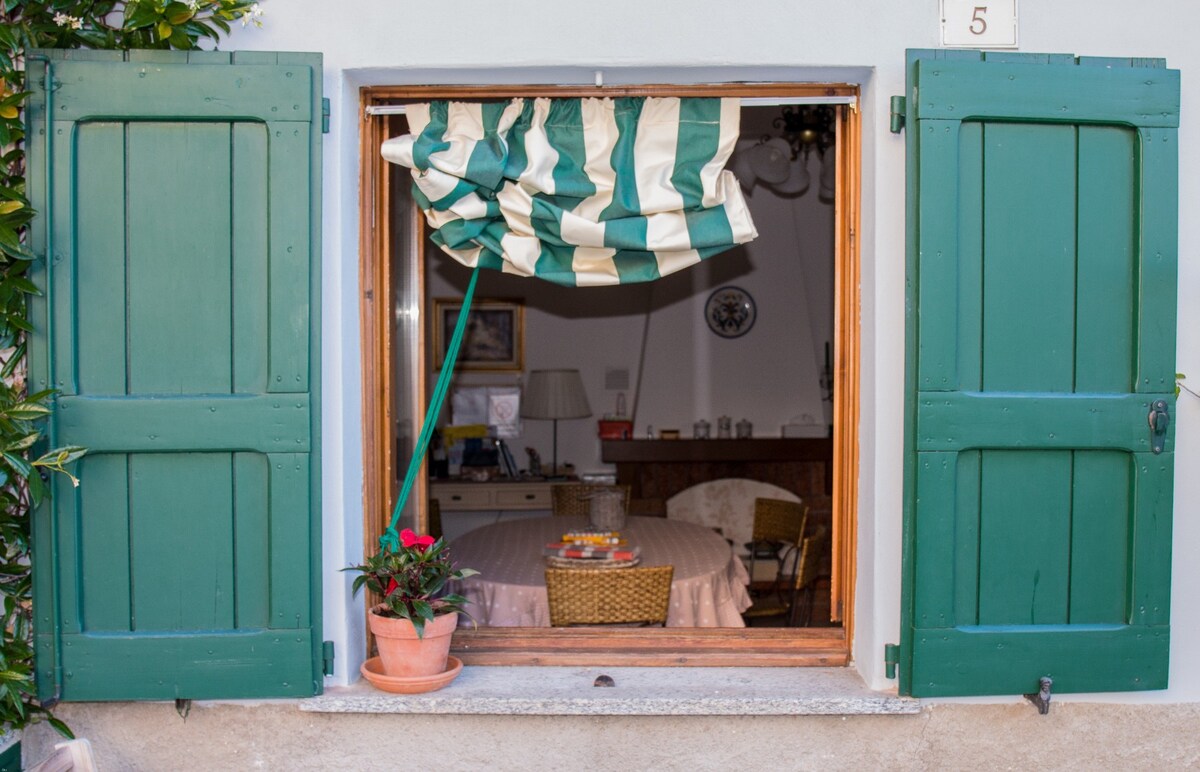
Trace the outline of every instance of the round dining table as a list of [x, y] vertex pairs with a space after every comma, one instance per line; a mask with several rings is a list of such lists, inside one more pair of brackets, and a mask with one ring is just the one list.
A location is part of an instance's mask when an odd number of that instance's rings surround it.
[[[453, 589], [469, 599], [464, 610], [481, 626], [506, 627], [550, 627], [550, 618], [544, 572], [546, 565], [542, 550], [548, 543], [558, 541], [567, 530], [588, 528], [587, 517], [554, 516], [498, 522], [469, 532], [449, 543], [451, 558], [457, 566], [475, 569], [480, 573], [455, 584]], [[641, 547], [639, 567], [674, 565], [667, 627], [745, 627], [741, 613], [752, 604], [748, 591], [749, 574], [728, 543], [712, 529], [691, 523], [660, 518], [630, 517], [620, 532], [630, 546]]]

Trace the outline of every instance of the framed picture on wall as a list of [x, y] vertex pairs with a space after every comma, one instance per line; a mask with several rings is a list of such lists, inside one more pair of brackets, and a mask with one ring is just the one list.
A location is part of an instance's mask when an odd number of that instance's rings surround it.
[[[521, 301], [510, 299], [476, 299], [472, 302], [466, 330], [456, 365], [458, 370], [522, 370], [524, 349], [524, 309]], [[440, 370], [444, 366], [447, 350], [462, 308], [461, 298], [434, 298], [433, 338], [434, 370]]]

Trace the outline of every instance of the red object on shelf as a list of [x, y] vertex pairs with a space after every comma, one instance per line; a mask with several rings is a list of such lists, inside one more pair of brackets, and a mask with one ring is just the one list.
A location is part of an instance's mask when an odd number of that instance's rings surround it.
[[617, 420], [599, 420], [599, 438], [603, 440], [626, 440], [631, 439], [633, 430], [631, 421]]

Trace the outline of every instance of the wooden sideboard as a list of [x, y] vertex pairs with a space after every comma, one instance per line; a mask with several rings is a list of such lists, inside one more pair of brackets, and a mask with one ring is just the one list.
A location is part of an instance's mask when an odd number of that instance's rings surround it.
[[686, 488], [712, 480], [732, 478], [745, 478], [772, 484], [796, 494], [819, 509], [827, 509], [832, 490], [832, 438], [669, 440], [602, 440], [602, 460], [616, 465], [618, 483], [631, 485], [631, 499], [640, 500], [646, 514], [665, 512], [665, 501]]

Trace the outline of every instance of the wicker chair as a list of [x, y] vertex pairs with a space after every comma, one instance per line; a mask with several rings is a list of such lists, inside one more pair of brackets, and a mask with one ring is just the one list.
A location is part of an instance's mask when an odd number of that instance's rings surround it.
[[588, 516], [590, 511], [590, 500], [586, 497], [592, 493], [617, 489], [621, 491], [623, 495], [622, 505], [627, 513], [629, 504], [630, 486], [626, 485], [617, 486], [600, 484], [567, 483], [551, 486], [553, 514], [557, 516]]
[[784, 575], [784, 565], [790, 561], [794, 562], [803, 540], [808, 518], [808, 507], [802, 503], [770, 498], [756, 498], [755, 505], [752, 539], [746, 546], [750, 553], [749, 572], [753, 578], [756, 559], [764, 558], [775, 561], [777, 578]]
[[[811, 535], [804, 538], [792, 574], [786, 577], [781, 576], [781, 581], [786, 578], [788, 587], [786, 592], [780, 592], [756, 602], [741, 615], [749, 624], [756, 619], [785, 616], [785, 625], [790, 627], [807, 626], [811, 623], [813, 600], [813, 590], [822, 554], [828, 539], [828, 532], [822, 526]], [[802, 593], [804, 597], [802, 622], [799, 614], [801, 606], [798, 602]]]
[[545, 575], [552, 626], [643, 623], [665, 625], [668, 613], [673, 565], [640, 568], [545, 568]]

